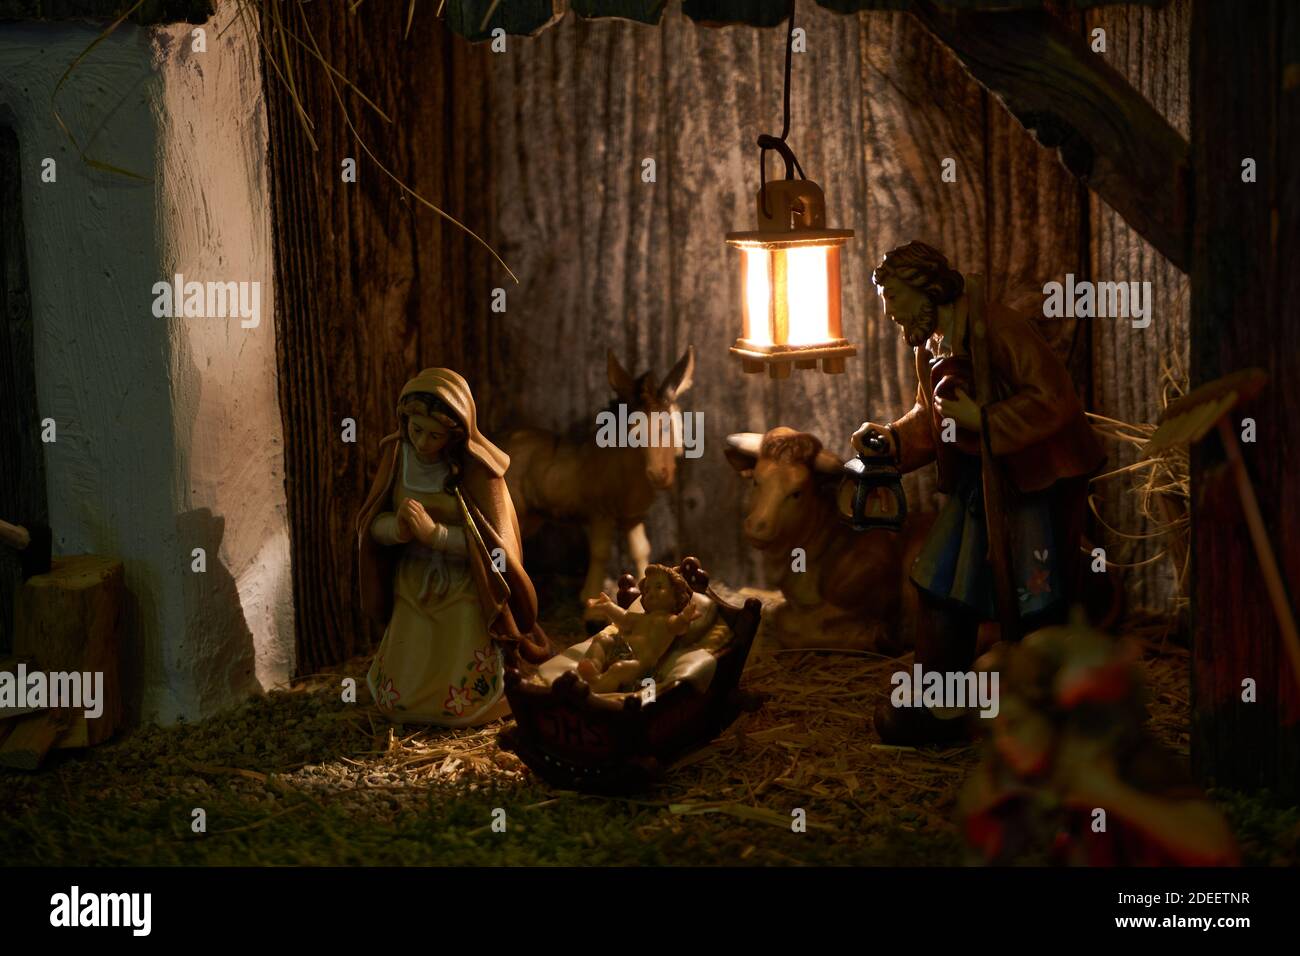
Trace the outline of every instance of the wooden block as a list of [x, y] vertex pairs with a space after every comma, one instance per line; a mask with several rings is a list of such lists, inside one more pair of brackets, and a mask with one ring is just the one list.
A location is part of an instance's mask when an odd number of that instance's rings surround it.
[[70, 723], [70, 714], [65, 711], [51, 711], [18, 719], [15, 727], [0, 746], [0, 766], [26, 770], [36, 770], [58, 738], [67, 730]]
[[107, 712], [99, 718], [92, 720], [87, 718], [81, 710], [73, 711], [68, 725], [54, 744], [55, 749], [72, 749], [89, 747], [103, 742], [111, 736], [114, 729], [112, 725], [105, 723], [104, 718]]
[[123, 564], [117, 559], [92, 554], [55, 558], [50, 573], [31, 577], [18, 588], [15, 612], [14, 655], [35, 658], [45, 672], [99, 672], [103, 674], [103, 712], [98, 719], [86, 721], [78, 709], [74, 718], [86, 724], [85, 743], [92, 746], [110, 737], [118, 725], [122, 713], [118, 666], [125, 595]]
[[124, 601], [124, 575], [121, 560], [91, 555], [54, 558], [51, 572], [30, 578], [19, 589], [15, 621], [14, 656], [38, 659], [43, 668], [52, 671], [85, 670], [109, 648], [116, 650], [117, 632]]
[[[12, 706], [12, 707], [0, 705], [0, 721], [6, 720], [40, 712], [47, 708], [42, 707], [22, 706], [24, 707]], [[37, 666], [34, 661], [25, 658], [7, 657], [0, 660], [0, 674], [6, 673], [17, 676], [17, 668], [19, 663], [24, 663], [29, 671]]]

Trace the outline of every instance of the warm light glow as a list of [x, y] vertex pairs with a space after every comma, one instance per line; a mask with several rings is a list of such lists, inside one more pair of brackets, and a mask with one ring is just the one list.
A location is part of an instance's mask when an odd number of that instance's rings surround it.
[[746, 248], [741, 251], [745, 257], [746, 271], [746, 287], [745, 292], [747, 327], [745, 337], [755, 344], [773, 345], [769, 317], [770, 299], [769, 252], [762, 248]]
[[821, 246], [792, 247], [784, 251], [787, 271], [787, 305], [789, 321], [788, 345], [810, 345], [826, 341], [827, 333], [829, 298], [826, 248]]
[[841, 293], [841, 248], [854, 231], [825, 227], [824, 196], [816, 184], [803, 178], [767, 182], [757, 198], [758, 229], [727, 233], [725, 242], [741, 251], [742, 329], [730, 352], [740, 358], [745, 373], [767, 372], [772, 378], [787, 378], [794, 369], [820, 368], [824, 373], [837, 374], [845, 371], [845, 359], [856, 354], [855, 346], [844, 338]]

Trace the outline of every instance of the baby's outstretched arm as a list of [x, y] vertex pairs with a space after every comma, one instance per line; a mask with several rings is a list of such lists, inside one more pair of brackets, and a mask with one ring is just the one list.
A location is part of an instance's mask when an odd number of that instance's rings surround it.
[[685, 633], [690, 623], [698, 617], [700, 613], [699, 609], [692, 601], [679, 613], [670, 617], [668, 622], [670, 633], [677, 635]]
[[589, 599], [587, 603], [588, 608], [612, 622], [621, 628], [630, 614], [618, 606], [606, 593], [602, 592], [598, 598]]

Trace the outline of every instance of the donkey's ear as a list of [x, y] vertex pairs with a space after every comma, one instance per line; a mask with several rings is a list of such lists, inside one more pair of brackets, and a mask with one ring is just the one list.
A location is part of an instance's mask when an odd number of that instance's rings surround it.
[[762, 441], [764, 435], [757, 433], [735, 433], [727, 436], [727, 446], [724, 450], [725, 456], [734, 469], [746, 478], [750, 476], [757, 462]]
[[607, 355], [608, 377], [609, 383], [619, 398], [630, 404], [637, 401], [637, 391], [633, 378], [621, 364], [615, 356], [612, 350], [608, 350]]
[[695, 361], [693, 345], [690, 345], [682, 356], [667, 375], [660, 389], [660, 395], [662, 400], [667, 403], [671, 403], [690, 388], [692, 383]]

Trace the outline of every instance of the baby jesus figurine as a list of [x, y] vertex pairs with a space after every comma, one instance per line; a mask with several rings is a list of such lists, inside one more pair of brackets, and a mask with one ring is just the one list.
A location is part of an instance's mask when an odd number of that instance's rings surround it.
[[693, 591], [684, 578], [675, 570], [664, 565], [650, 564], [639, 584], [643, 612], [624, 611], [605, 593], [587, 602], [591, 611], [617, 625], [617, 635], [595, 637], [577, 668], [578, 673], [597, 693], [614, 692], [649, 675], [678, 636], [685, 633], [689, 625], [700, 613], [692, 601]]

